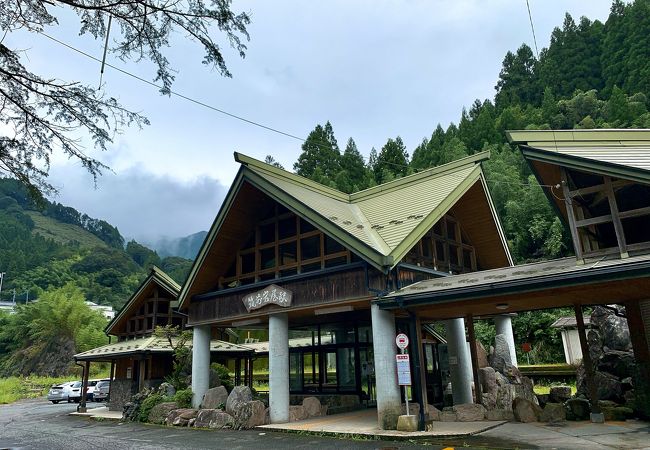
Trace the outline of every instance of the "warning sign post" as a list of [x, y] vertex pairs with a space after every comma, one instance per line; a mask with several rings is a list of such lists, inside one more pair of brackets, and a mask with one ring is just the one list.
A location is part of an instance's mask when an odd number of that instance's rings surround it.
[[396, 336], [396, 344], [401, 351], [401, 354], [396, 354], [396, 361], [398, 380], [398, 385], [404, 386], [404, 394], [406, 406], [406, 415], [409, 416], [409, 404], [408, 399], [407, 386], [411, 386], [410, 356], [404, 353], [409, 344], [408, 336], [402, 332]]

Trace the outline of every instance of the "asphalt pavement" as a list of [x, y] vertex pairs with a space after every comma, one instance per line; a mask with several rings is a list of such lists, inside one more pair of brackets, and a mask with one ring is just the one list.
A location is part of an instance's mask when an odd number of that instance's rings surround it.
[[[114, 421], [99, 421], [68, 415], [76, 409], [76, 405], [64, 403], [54, 405], [43, 399], [33, 399], [0, 406], [0, 449], [32, 450], [139, 449], [225, 449], [232, 450], [247, 449], [307, 449], [311, 450], [328, 449], [380, 449], [391, 450], [420, 448], [423, 444], [432, 449], [440, 449], [449, 446], [422, 442], [404, 442], [349, 440], [301, 434], [293, 434], [257, 431], [205, 430], [156, 426], [136, 423], [122, 423]], [[89, 407], [96, 406], [89, 402]]]

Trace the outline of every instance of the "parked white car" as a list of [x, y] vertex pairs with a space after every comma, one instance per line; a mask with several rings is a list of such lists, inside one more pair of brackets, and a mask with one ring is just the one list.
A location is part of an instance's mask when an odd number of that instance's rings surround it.
[[53, 404], [57, 404], [62, 401], [71, 402], [70, 394], [72, 393], [73, 385], [75, 384], [74, 380], [57, 385], [53, 385], [50, 389], [47, 396], [47, 400], [52, 402]]

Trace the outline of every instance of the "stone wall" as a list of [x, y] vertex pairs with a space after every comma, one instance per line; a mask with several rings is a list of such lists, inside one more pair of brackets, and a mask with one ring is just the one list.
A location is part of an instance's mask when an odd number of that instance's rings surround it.
[[108, 405], [110, 411], [122, 411], [125, 403], [129, 401], [132, 394], [131, 388], [133, 380], [129, 379], [116, 379], [111, 382], [110, 391], [110, 397]]

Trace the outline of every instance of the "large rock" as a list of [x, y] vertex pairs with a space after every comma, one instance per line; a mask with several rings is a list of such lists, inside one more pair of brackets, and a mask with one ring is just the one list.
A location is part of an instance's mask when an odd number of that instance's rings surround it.
[[204, 395], [201, 405], [202, 408], [207, 409], [223, 409], [225, 406], [229, 396], [227, 391], [224, 386], [219, 386], [214, 388], [208, 389]]
[[226, 412], [234, 417], [238, 408], [238, 404], [252, 401], [252, 394], [250, 388], [246, 386], [235, 386], [229, 395], [226, 402]]
[[148, 418], [148, 422], [155, 424], [164, 424], [166, 419], [172, 410], [178, 410], [178, 404], [175, 402], [164, 402], [156, 405], [151, 409]]
[[195, 419], [198, 414], [198, 410], [193, 409], [189, 408], [184, 408], [171, 411], [167, 417], [165, 422], [167, 425], [180, 426], [188, 426], [191, 419]]
[[497, 386], [496, 375], [495, 369], [491, 367], [484, 367], [479, 369], [479, 379], [481, 384], [482, 392], [485, 393], [496, 393]]
[[601, 339], [599, 334], [596, 330], [592, 329], [587, 332], [587, 343], [589, 351], [592, 361], [598, 361], [598, 360], [602, 354], [602, 344]]
[[[607, 350], [619, 350], [626, 351], [632, 348], [627, 320], [623, 317], [616, 316], [613, 311], [599, 306], [593, 308], [591, 319], [591, 326], [597, 328], [601, 337], [602, 346]], [[620, 313], [624, 312], [624, 309], [616, 306], [614, 306]]]
[[514, 421], [514, 415], [512, 410], [495, 409], [493, 410], [488, 410], [486, 414], [486, 419], [490, 421]]
[[512, 403], [515, 398], [515, 389], [516, 389], [514, 385], [506, 384], [507, 385], [500, 386], [497, 391], [495, 409], [512, 410]]
[[238, 407], [233, 416], [233, 428], [238, 429], [248, 429], [265, 424], [266, 420], [265, 407], [264, 403], [260, 401], [250, 401], [238, 403]]
[[534, 385], [531, 379], [527, 377], [520, 377], [520, 383], [514, 384], [515, 388], [515, 397], [519, 397], [527, 399], [533, 403], [538, 404], [537, 398], [534, 392]]
[[308, 417], [313, 417], [321, 415], [321, 410], [322, 406], [318, 398], [314, 397], [307, 397], [303, 399], [302, 405], [306, 412]]
[[199, 412], [194, 423], [194, 427], [205, 428], [219, 429], [226, 428], [232, 428], [234, 422], [232, 416], [219, 409], [201, 409]]
[[552, 403], [563, 403], [571, 398], [572, 392], [570, 386], [554, 386], [550, 388], [549, 397], [548, 401]]
[[484, 420], [486, 414], [486, 410], [484, 406], [480, 404], [461, 404], [459, 405], [454, 405], [452, 409], [456, 415], [457, 421], [461, 422], [465, 422], [480, 421]]
[[539, 420], [542, 422], [547, 422], [552, 423], [561, 422], [566, 420], [566, 413], [564, 405], [561, 403], [547, 403], [541, 413]]
[[507, 373], [512, 366], [510, 350], [505, 334], [498, 334], [495, 338], [495, 345], [493, 354], [490, 357], [490, 365], [497, 371], [504, 374]]
[[170, 384], [170, 383], [164, 382], [158, 387], [158, 393], [168, 397], [172, 397], [176, 394], [176, 390], [173, 385]]
[[549, 394], [536, 394], [539, 406], [543, 408], [550, 401], [550, 397]]
[[606, 372], [621, 378], [626, 378], [631, 377], [634, 373], [635, 361], [633, 352], [616, 350], [609, 350], [604, 351], [597, 364], [597, 371]]
[[526, 423], [539, 421], [541, 413], [541, 408], [536, 404], [526, 399], [522, 398], [515, 398], [513, 401], [512, 408], [514, 416], [517, 421]]
[[565, 401], [565, 408], [567, 412], [567, 418], [574, 420], [585, 420], [589, 418], [591, 410], [589, 401], [583, 398], [573, 398]]
[[627, 419], [633, 418], [634, 414], [633, 409], [627, 407], [621, 406], [609, 406], [601, 408], [601, 411], [604, 415], [605, 421], [624, 421]]
[[455, 412], [453, 411], [451, 407], [445, 407], [440, 413], [439, 417], [441, 422], [453, 422], [457, 421], [457, 416]]
[[496, 409], [496, 392], [484, 392], [482, 395], [481, 403], [488, 411]]
[[439, 421], [440, 417], [441, 411], [437, 409], [434, 405], [427, 405], [427, 411], [429, 420], [435, 421]]
[[209, 388], [215, 388], [221, 386], [222, 384], [217, 371], [211, 368], [210, 367], [209, 378]]
[[289, 411], [289, 420], [290, 422], [294, 422], [307, 419], [308, 415], [305, 409], [302, 405], [298, 405], [300, 406], [290, 406]]

